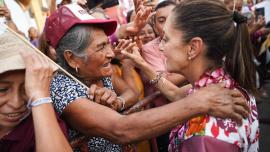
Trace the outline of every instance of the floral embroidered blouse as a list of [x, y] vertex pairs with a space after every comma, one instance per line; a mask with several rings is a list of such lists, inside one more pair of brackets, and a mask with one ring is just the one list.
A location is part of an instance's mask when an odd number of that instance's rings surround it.
[[226, 88], [235, 89], [240, 90], [245, 97], [251, 109], [251, 113], [247, 119], [243, 119], [243, 123], [242, 126], [238, 126], [235, 122], [230, 119], [222, 119], [213, 117], [208, 115], [204, 115], [196, 117], [192, 119], [187, 122], [176, 127], [171, 131], [170, 138], [170, 142], [168, 150], [170, 152], [217, 152], [215, 151], [224, 152], [257, 152], [258, 150], [259, 129], [258, 116], [256, 105], [254, 97], [249, 95], [244, 89], [240, 88], [236, 82], [227, 74], [226, 74], [222, 68], [219, 68], [212, 72], [208, 72], [203, 75], [200, 80], [196, 81], [194, 87], [190, 90], [189, 90], [188, 94], [192, 94], [197, 90], [210, 84], [220, 83], [224, 81], [226, 84]]

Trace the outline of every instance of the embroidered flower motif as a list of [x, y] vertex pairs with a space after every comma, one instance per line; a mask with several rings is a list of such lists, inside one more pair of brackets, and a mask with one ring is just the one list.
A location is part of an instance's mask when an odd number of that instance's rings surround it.
[[210, 85], [208, 84], [213, 84], [221, 82], [225, 82], [225, 87], [230, 89], [234, 89], [236, 88], [240, 90], [243, 94], [247, 100], [251, 109], [251, 113], [248, 119], [243, 120], [243, 124], [240, 130], [236, 123], [229, 119], [221, 119], [212, 117], [207, 115], [194, 118], [190, 120], [184, 125], [180, 125], [174, 128], [171, 133], [170, 136], [169, 152], [174, 152], [179, 151], [180, 146], [183, 141], [188, 139], [194, 136], [208, 136], [222, 140], [229, 143], [237, 145], [241, 150], [245, 152], [258, 151], [258, 141], [259, 137], [258, 122], [258, 115], [256, 106], [256, 102], [254, 98], [250, 97], [246, 91], [240, 87], [238, 85], [230, 76], [226, 74], [222, 68], [219, 68], [212, 72], [207, 72], [203, 75], [200, 78], [196, 83], [195, 81], [193, 88], [188, 91], [188, 94], [192, 94], [201, 88]]
[[189, 121], [188, 121], [187, 125], [188, 129], [187, 128], [186, 133], [185, 135], [189, 137], [189, 136], [194, 135], [202, 135], [204, 134], [204, 130], [206, 122], [206, 120], [205, 116], [201, 116], [194, 118]]

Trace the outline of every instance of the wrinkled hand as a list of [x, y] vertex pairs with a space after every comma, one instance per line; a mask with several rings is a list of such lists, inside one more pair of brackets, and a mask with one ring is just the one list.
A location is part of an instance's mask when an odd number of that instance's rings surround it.
[[135, 40], [133, 41], [137, 43], [136, 44], [140, 50], [142, 49], [143, 45], [143, 43], [141, 39], [139, 38], [141, 37], [135, 36], [133, 40]]
[[133, 0], [134, 5], [134, 9], [136, 13], [139, 11], [141, 5], [142, 7], [143, 3], [143, 0]]
[[127, 30], [128, 33], [130, 33], [130, 35], [137, 35], [141, 30], [148, 22], [149, 18], [154, 14], [151, 14], [152, 8], [150, 7], [146, 7], [141, 5], [139, 10], [136, 14], [134, 18], [134, 21], [131, 23], [129, 25], [126, 30]]
[[128, 47], [120, 52], [122, 53], [122, 54], [126, 56], [133, 61], [136, 65], [136, 66], [140, 68], [142, 65], [143, 67], [146, 62], [145, 61], [140, 54], [139, 49], [135, 44], [136, 43], [130, 43]]
[[6, 20], [10, 21], [8, 20], [11, 20], [11, 17], [9, 9], [5, 6], [0, 6], [0, 17], [4, 16], [6, 19]]
[[117, 110], [119, 105], [117, 103], [117, 97], [116, 93], [109, 89], [105, 88], [98, 87], [98, 86], [94, 84], [92, 85], [91, 85], [88, 91], [88, 92], [90, 99], [91, 100], [92, 100], [97, 103], [107, 106], [115, 110]]
[[40, 98], [47, 97], [51, 96], [50, 95], [50, 83], [53, 76], [53, 72], [54, 72], [52, 63], [47, 59], [43, 57], [35, 52], [24, 51], [20, 51], [21, 55], [23, 58], [26, 67], [25, 74], [25, 88], [26, 94], [32, 102]]
[[225, 84], [221, 83], [222, 84], [217, 84], [208, 86], [199, 90], [195, 93], [193, 94], [198, 102], [198, 104], [204, 104], [201, 106], [206, 106], [209, 115], [222, 118], [230, 118], [235, 121], [239, 124], [241, 124], [243, 119], [249, 116], [250, 109], [248, 105], [247, 104], [246, 100], [238, 90], [230, 90], [226, 88], [224, 88]]
[[121, 53], [121, 50], [128, 49], [130, 49], [127, 47], [132, 47], [128, 45], [133, 42], [132, 41], [131, 39], [125, 40], [127, 39], [120, 39], [118, 44], [116, 46], [114, 43], [114, 52], [116, 55]]

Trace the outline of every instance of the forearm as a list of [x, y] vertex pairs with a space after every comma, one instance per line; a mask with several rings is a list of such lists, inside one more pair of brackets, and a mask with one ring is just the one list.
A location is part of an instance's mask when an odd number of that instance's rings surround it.
[[[117, 95], [124, 99], [125, 100], [121, 102], [124, 102], [124, 109], [126, 109], [131, 106], [135, 104], [138, 100], [138, 95], [127, 85], [126, 84], [122, 77], [117, 76], [119, 75], [113, 74], [112, 79], [113, 84], [115, 91]], [[121, 108], [119, 109], [118, 110], [122, 109], [122, 106], [118, 108]]]
[[51, 0], [50, 7], [50, 13], [53, 13], [56, 9], [57, 5], [56, 7], [56, 0]]
[[36, 149], [37, 152], [60, 151], [67, 152], [72, 150], [58, 123], [55, 114], [53, 107], [51, 104], [43, 104], [32, 108], [32, 111], [34, 126], [35, 131]]
[[122, 68], [122, 77], [123, 79], [139, 98], [140, 94], [141, 93], [136, 84], [136, 72], [134, 68], [135, 67], [129, 64], [131, 63], [124, 62]]
[[131, 143], [155, 137], [165, 132], [178, 125], [195, 116], [206, 112], [203, 107], [201, 107], [191, 98], [185, 98], [185, 100], [180, 101], [156, 108], [137, 113], [132, 114], [125, 117], [121, 117], [115, 125], [113, 126], [115, 133], [120, 141], [120, 143]]
[[148, 110], [136, 113], [129, 115], [121, 115], [113, 110], [107, 107], [89, 101], [85, 99], [77, 99], [81, 101], [72, 102], [65, 110], [63, 115], [65, 119], [68, 123], [70, 127], [75, 129], [87, 136], [93, 136], [106, 138], [115, 143], [124, 144], [133, 143], [145, 139], [149, 139], [153, 137], [157, 136], [167, 131], [181, 123], [193, 117], [207, 112], [207, 105], [197, 99], [193, 98], [190, 96], [184, 99], [161, 107]]
[[174, 73], [165, 73], [163, 74], [166, 79], [171, 82], [177, 86], [182, 86], [188, 83], [187, 82], [187, 81], [185, 77], [180, 74]]
[[[164, 96], [171, 101], [175, 101], [175, 100], [180, 98], [178, 97], [185, 97], [186, 95], [186, 89], [180, 88], [179, 88], [171, 82], [165, 79], [166, 78], [161, 78], [156, 85], [155, 85]], [[140, 67], [140, 68], [150, 81], [156, 77], [157, 73], [157, 72], [153, 70], [150, 66], [151, 65], [146, 64], [142, 64]], [[177, 98], [176, 97], [177, 95]]]

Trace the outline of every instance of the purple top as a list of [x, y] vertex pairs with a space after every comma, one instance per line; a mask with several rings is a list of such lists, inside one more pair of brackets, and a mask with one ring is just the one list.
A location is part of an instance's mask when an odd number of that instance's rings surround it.
[[[3, 152], [34, 152], [35, 150], [35, 140], [34, 127], [33, 122], [32, 115], [30, 115], [24, 120], [11, 132], [2, 138], [0, 140], [0, 151]], [[62, 120], [58, 119], [58, 121], [60, 124], [61, 129], [64, 131], [65, 135], [67, 135], [66, 132], [66, 127]], [[45, 126], [44, 129], [46, 129]]]

